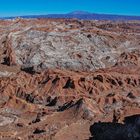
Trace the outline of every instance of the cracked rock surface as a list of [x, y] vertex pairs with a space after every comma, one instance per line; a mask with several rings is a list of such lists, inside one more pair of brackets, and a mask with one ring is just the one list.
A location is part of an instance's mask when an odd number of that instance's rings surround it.
[[[85, 21], [73, 19], [15, 19], [13, 20], [1, 20], [0, 23], [0, 139], [5, 140], [86, 140], [90, 139], [97, 140], [112, 140], [116, 137], [122, 138], [122, 133], [119, 129], [123, 129], [127, 131], [124, 139], [129, 137], [134, 140], [133, 138], [139, 138], [139, 118], [134, 123], [135, 117], [140, 115], [140, 21], [127, 21], [123, 22], [119, 21]], [[105, 133], [102, 133], [102, 137], [98, 137], [103, 130], [106, 129]], [[96, 132], [95, 128], [98, 128], [99, 132]], [[132, 129], [132, 133], [128, 132]]]

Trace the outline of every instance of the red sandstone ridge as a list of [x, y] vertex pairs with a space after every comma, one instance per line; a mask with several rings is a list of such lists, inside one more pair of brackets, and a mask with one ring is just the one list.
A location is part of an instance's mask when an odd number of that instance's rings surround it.
[[140, 46], [140, 34], [139, 30], [140, 24], [138, 21], [124, 22], [98, 21], [90, 21], [68, 20], [61, 19], [57, 20], [53, 19], [42, 19], [26, 20], [19, 19], [11, 21], [0, 21], [0, 79], [0, 139], [5, 140], [33, 140], [37, 139], [42, 140], [81, 140], [92, 139], [91, 135], [96, 132], [91, 129], [97, 126], [99, 130], [98, 125], [92, 126], [95, 122], [103, 122], [124, 123], [127, 117], [140, 114], [140, 56], [139, 50]]

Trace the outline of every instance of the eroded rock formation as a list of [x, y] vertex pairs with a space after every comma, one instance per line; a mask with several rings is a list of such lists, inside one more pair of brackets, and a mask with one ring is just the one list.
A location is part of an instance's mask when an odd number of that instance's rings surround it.
[[[85, 140], [91, 138], [90, 127], [95, 123], [110, 123], [108, 122], [119, 123], [119, 127], [124, 127], [123, 122], [126, 117], [140, 114], [140, 48], [140, 24], [138, 21], [124, 22], [98, 21], [85, 21], [57, 19], [38, 19], [30, 20], [16, 19], [18, 20], [0, 21], [0, 92], [0, 139], [5, 140], [33, 140], [37, 139], [44, 140]], [[110, 133], [109, 131], [105, 133]]]

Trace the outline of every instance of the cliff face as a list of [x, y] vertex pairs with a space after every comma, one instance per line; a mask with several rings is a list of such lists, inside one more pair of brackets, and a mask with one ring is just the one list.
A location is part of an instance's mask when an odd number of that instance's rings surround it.
[[140, 23], [135, 21], [131, 22], [90, 21], [67, 20], [61, 19], [57, 20], [51, 19], [44, 19], [26, 20], [19, 19], [11, 21], [0, 21], [0, 91], [1, 91], [0, 98], [0, 135], [1, 139], [10, 139], [17, 140], [28, 139], [32, 140], [37, 139], [64, 140], [82, 140], [89, 139], [90, 135], [91, 135], [89, 130], [93, 123], [98, 121], [105, 122], [122, 123], [125, 117], [140, 114], [140, 60], [140, 55], [139, 51], [140, 45]]

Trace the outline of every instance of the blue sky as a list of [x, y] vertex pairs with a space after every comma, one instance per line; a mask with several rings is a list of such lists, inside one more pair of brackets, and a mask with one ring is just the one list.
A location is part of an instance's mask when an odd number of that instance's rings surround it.
[[140, 0], [0, 0], [0, 17], [10, 16], [29, 15], [36, 15], [54, 13], [66, 13], [77, 10], [87, 11], [95, 13], [102, 13], [115, 14], [132, 15], [136, 15], [140, 16]]

